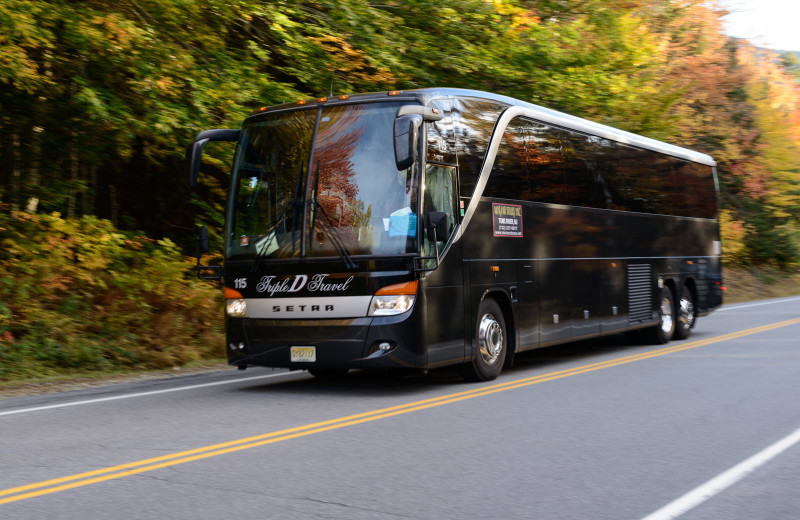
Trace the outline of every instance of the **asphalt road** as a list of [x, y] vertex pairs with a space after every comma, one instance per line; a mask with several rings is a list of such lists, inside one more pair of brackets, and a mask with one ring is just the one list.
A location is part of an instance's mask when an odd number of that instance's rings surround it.
[[800, 519], [800, 297], [728, 306], [699, 322], [691, 339], [660, 347], [629, 343], [622, 336], [534, 351], [492, 383], [463, 384], [452, 370], [395, 378], [354, 373], [341, 382], [319, 382], [304, 372], [229, 371], [0, 401], [0, 519], [396, 519], [400, 518], [607, 519]]

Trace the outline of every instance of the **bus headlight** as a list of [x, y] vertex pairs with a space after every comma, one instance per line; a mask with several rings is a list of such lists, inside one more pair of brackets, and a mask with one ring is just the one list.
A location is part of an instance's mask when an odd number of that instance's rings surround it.
[[247, 307], [245, 299], [227, 299], [226, 302], [226, 312], [228, 316], [241, 318], [243, 317], [247, 317]]
[[393, 296], [374, 296], [371, 301], [369, 311], [369, 316], [387, 316], [401, 314], [411, 309], [415, 300], [415, 296], [407, 295], [395, 295]]
[[406, 312], [412, 308], [416, 297], [418, 281], [404, 283], [387, 286], [377, 291], [370, 302], [368, 316], [388, 316], [401, 314]]

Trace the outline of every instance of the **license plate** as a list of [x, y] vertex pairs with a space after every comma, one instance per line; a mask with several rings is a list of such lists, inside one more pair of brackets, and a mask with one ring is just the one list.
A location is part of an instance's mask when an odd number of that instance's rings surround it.
[[291, 362], [316, 362], [316, 347], [312, 346], [293, 346], [290, 350]]

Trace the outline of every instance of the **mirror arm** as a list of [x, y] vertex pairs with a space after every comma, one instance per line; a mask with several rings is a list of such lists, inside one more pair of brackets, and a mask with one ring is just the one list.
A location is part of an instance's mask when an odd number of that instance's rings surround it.
[[396, 116], [397, 117], [408, 115], [420, 115], [426, 121], [439, 121], [443, 119], [443, 115], [438, 108], [432, 107], [427, 107], [419, 105], [404, 105], [398, 109]]
[[416, 260], [421, 261], [432, 259], [435, 260], [434, 266], [430, 267], [415, 267], [415, 272], [428, 272], [436, 270], [439, 266], [440, 262], [440, 255], [439, 251], [437, 237], [436, 228], [434, 225], [432, 229], [433, 233], [433, 240], [435, 252], [435, 256], [431, 257], [429, 256], [425, 256], [416, 258]]
[[188, 151], [189, 173], [189, 184], [193, 190], [196, 186], [199, 172], [202, 162], [202, 153], [205, 146], [209, 141], [224, 141], [235, 142], [239, 140], [241, 131], [233, 129], [211, 129], [199, 133], [196, 137], [194, 142]]
[[437, 234], [436, 230], [436, 226], [434, 226], [433, 229], [434, 241], [434, 245], [436, 261], [436, 264], [437, 268], [440, 262], [440, 258], [438, 246]]

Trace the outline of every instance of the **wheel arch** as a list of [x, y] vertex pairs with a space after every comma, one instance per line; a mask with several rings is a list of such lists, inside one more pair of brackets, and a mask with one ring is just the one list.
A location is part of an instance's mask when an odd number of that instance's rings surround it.
[[679, 293], [678, 290], [680, 286], [680, 281], [672, 277], [663, 277], [663, 284], [665, 287], [669, 287], [672, 292], [673, 298], [674, 299], [678, 298]]
[[[690, 292], [695, 308], [695, 316], [697, 313], [698, 291], [697, 286], [697, 282], [693, 276], [688, 276], [683, 280], [682, 287], [686, 287]], [[680, 296], [677, 297], [680, 298]]]
[[[506, 349], [506, 357], [504, 361], [504, 367], [508, 368], [512, 365], [514, 355], [518, 347], [517, 334], [517, 318], [510, 294], [501, 289], [487, 289], [482, 295], [475, 307], [477, 309], [482, 301], [488, 298], [493, 299], [498, 305], [503, 314], [506, 327], [508, 346]], [[477, 346], [475, 343], [476, 339], [473, 335], [473, 355], [477, 355]], [[473, 318], [472, 331], [476, 329], [476, 325], [477, 314]]]

